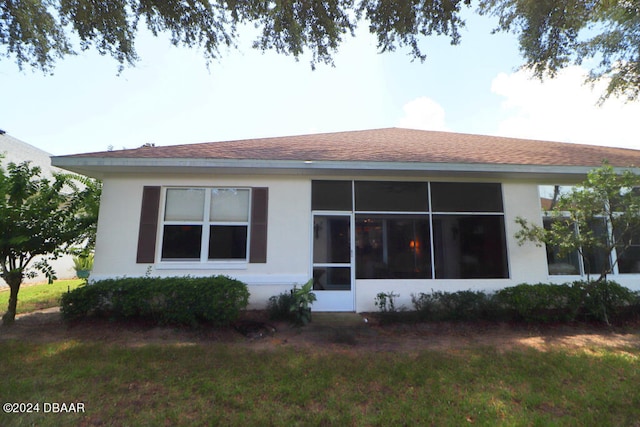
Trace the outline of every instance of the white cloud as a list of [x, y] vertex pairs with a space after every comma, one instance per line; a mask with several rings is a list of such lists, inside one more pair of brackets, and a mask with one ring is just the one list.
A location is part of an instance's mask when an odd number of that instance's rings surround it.
[[619, 99], [611, 98], [601, 106], [596, 105], [606, 86], [607, 82], [600, 82], [593, 86], [584, 83], [586, 71], [580, 67], [574, 66], [564, 70], [554, 79], [541, 80], [530, 78], [529, 72], [521, 71], [510, 74], [501, 73], [492, 82], [492, 92], [504, 97], [502, 108], [505, 118], [498, 123], [496, 134], [504, 136], [615, 146], [640, 149], [640, 102], [626, 103]]
[[445, 111], [437, 102], [427, 97], [420, 97], [407, 103], [402, 107], [405, 115], [397, 121], [397, 127], [428, 130], [445, 131], [449, 130], [445, 123]]

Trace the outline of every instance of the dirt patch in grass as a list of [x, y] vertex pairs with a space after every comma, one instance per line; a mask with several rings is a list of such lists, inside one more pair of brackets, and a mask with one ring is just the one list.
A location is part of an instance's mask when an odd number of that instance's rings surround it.
[[410, 353], [425, 350], [459, 350], [471, 347], [491, 347], [503, 352], [519, 348], [532, 348], [544, 351], [556, 349], [640, 348], [640, 323], [613, 327], [585, 324], [541, 324], [531, 325], [485, 322], [442, 322], [380, 325], [373, 315], [361, 314], [362, 324], [351, 322], [347, 325], [317, 322], [299, 328], [284, 322], [272, 322], [267, 319], [264, 312], [252, 311], [244, 314], [241, 323], [227, 327], [202, 326], [195, 329], [184, 327], [159, 327], [143, 322], [127, 322], [92, 319], [68, 323], [62, 320], [58, 309], [50, 309], [19, 316], [12, 327], [0, 327], [0, 341], [11, 339], [30, 342], [54, 342], [64, 340], [73, 340], [83, 342], [99, 342], [123, 346], [165, 345], [204, 345], [214, 343], [224, 343], [264, 350], [286, 347], [313, 349], [323, 352], [333, 351], [400, 352]]

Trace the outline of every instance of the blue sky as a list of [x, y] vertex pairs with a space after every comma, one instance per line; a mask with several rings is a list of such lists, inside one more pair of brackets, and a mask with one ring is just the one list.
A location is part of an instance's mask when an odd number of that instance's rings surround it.
[[640, 103], [626, 104], [614, 98], [598, 108], [595, 104], [602, 89], [581, 85], [585, 70], [573, 66], [554, 80], [542, 82], [528, 78], [526, 72], [516, 71], [521, 62], [515, 36], [508, 34], [490, 35], [494, 20], [470, 15], [459, 46], [451, 46], [446, 38], [426, 38], [422, 45], [428, 56], [426, 62], [412, 61], [406, 48], [393, 53], [377, 54], [374, 38], [361, 28], [354, 39], [348, 39], [335, 58], [335, 67], [320, 64], [313, 72], [306, 57], [297, 62], [292, 57], [255, 51], [249, 48], [252, 36], [244, 33], [239, 50], [223, 51], [221, 59], [207, 68], [203, 56], [196, 49], [174, 48], [165, 37], [156, 38], [141, 32], [137, 44], [141, 60], [118, 75], [116, 61], [89, 51], [60, 61], [51, 76], [32, 70], [19, 71], [14, 62], [3, 58], [0, 64], [0, 129], [17, 138], [55, 155], [138, 147], [145, 143], [164, 145], [299, 134], [391, 127], [395, 126], [640, 148]]

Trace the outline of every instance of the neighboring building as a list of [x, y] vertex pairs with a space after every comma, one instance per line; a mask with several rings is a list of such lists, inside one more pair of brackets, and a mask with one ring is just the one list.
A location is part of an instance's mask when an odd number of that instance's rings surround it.
[[[539, 185], [571, 185], [584, 180], [586, 173], [606, 160], [615, 167], [640, 171], [640, 151], [563, 143], [392, 128], [385, 129], [133, 149], [55, 157], [53, 165], [104, 180], [93, 279], [151, 274], [164, 276], [227, 274], [249, 283], [252, 307], [263, 307], [269, 298], [313, 277], [316, 296], [315, 311], [373, 311], [376, 293], [393, 291], [401, 295], [397, 303], [409, 305], [411, 294], [434, 291], [493, 290], [526, 282], [562, 282], [577, 279], [579, 275], [560, 275], [548, 265], [546, 250], [533, 244], [519, 245], [514, 237], [518, 215], [543, 226]], [[616, 271], [613, 278], [631, 289], [640, 290], [640, 273]]]
[[51, 165], [51, 154], [37, 148], [15, 138], [0, 130], [0, 152], [4, 157], [0, 161], [5, 169], [7, 164], [11, 162], [18, 164], [24, 161], [30, 161], [32, 166], [37, 166], [41, 168], [43, 177], [52, 178], [54, 172], [66, 172]]
[[[0, 131], [0, 154], [4, 155], [4, 158], [0, 159], [0, 163], [5, 171], [8, 163], [12, 162], [18, 164], [26, 161], [30, 161], [32, 166], [37, 166], [41, 168], [41, 177], [52, 179], [54, 173], [62, 173], [66, 172], [51, 165], [51, 155], [46, 152], [8, 135], [4, 131]], [[74, 277], [75, 273], [71, 256], [64, 256], [49, 262], [56, 272], [59, 279], [69, 279]], [[23, 283], [34, 283], [46, 281], [46, 277], [39, 272], [34, 278], [25, 278]], [[0, 277], [0, 287], [7, 286], [5, 282]]]

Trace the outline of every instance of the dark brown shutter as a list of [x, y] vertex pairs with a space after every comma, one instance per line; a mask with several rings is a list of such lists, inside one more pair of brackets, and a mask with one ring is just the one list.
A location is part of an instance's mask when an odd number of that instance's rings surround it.
[[266, 263], [267, 257], [267, 230], [268, 208], [268, 188], [252, 188], [252, 195], [251, 223], [250, 250], [250, 263]]
[[144, 186], [143, 191], [139, 232], [137, 254], [137, 263], [151, 263], [155, 262], [155, 253], [159, 206], [160, 198], [160, 192], [161, 188], [158, 186]]

